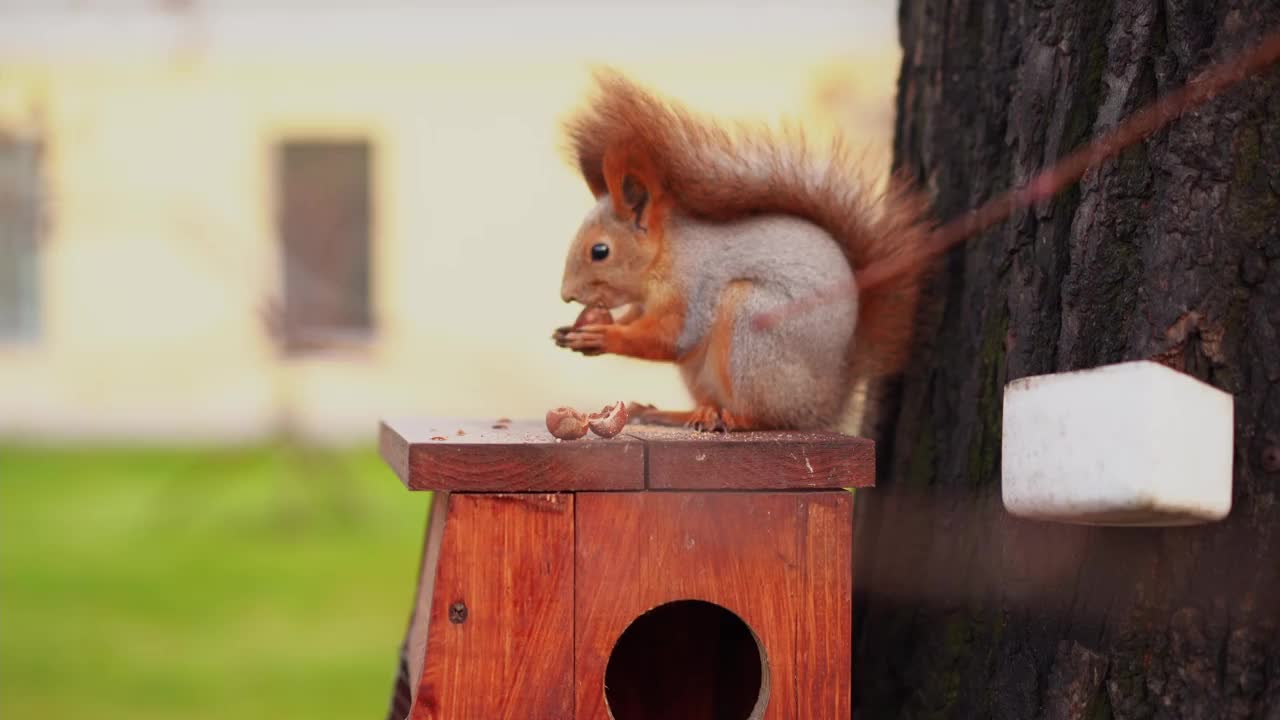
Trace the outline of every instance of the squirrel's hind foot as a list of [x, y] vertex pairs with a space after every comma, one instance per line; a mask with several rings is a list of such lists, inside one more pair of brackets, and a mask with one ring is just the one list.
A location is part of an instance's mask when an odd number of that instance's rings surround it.
[[709, 405], [699, 406], [691, 411], [663, 411], [647, 404], [632, 402], [627, 405], [629, 422], [641, 425], [649, 425], [671, 427], [681, 427], [700, 432], [732, 432], [764, 429], [750, 419], [732, 412], [727, 409]]
[[689, 418], [685, 423], [684, 427], [700, 432], [727, 432], [729, 428], [725, 425], [720, 408], [712, 406], [699, 406], [689, 414]]
[[628, 422], [633, 424], [669, 427], [685, 427], [693, 413], [688, 411], [663, 411], [650, 404], [630, 402], [627, 404]]
[[632, 402], [627, 407], [629, 422], [636, 424], [669, 427], [681, 427], [701, 431], [723, 431], [727, 429], [721, 419], [719, 409], [711, 406], [701, 406], [691, 411], [664, 411], [647, 404]]

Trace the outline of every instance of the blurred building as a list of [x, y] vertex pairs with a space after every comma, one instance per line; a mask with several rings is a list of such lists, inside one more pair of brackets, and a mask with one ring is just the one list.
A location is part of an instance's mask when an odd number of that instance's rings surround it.
[[840, 124], [868, 149], [872, 172], [883, 171], [897, 58], [893, 2], [845, 7], [803, 2], [773, 8], [677, 3], [629, 6], [582, 2], [543, 7], [511, 0], [462, 11], [416, 4], [265, 2], [7, 0], [0, 8], [0, 437], [231, 441], [289, 432], [351, 440], [371, 438], [380, 414], [539, 415], [552, 404], [596, 405], [620, 398], [686, 405], [673, 368], [614, 358], [586, 359], [552, 347], [549, 332], [577, 314], [557, 298], [564, 250], [591, 199], [563, 158], [556, 124], [587, 90], [590, 63], [609, 63], [700, 110], [747, 119], [793, 117], [823, 133]]

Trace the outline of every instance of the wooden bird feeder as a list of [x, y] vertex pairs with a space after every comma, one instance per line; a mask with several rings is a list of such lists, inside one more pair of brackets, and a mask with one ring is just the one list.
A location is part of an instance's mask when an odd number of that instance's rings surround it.
[[725, 435], [629, 426], [618, 438], [558, 442], [538, 422], [500, 423], [430, 419], [382, 424], [380, 453], [410, 490], [434, 492], [416, 599], [405, 642], [390, 718], [557, 720], [843, 720], [850, 715], [852, 604], [852, 494], [842, 488], [870, 486], [874, 478], [874, 443], [834, 433], [746, 433]]

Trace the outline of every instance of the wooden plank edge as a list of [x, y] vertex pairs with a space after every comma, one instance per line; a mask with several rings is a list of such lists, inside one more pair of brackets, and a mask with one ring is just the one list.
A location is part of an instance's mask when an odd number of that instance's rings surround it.
[[410, 484], [409, 462], [410, 458], [410, 444], [407, 439], [389, 425], [385, 419], [379, 422], [379, 453], [381, 457], [391, 468], [405, 487], [411, 490], [415, 489]]
[[[492, 457], [500, 446], [432, 444], [428, 443], [406, 444], [406, 465], [400, 477], [410, 491], [500, 494], [519, 494], [633, 491], [645, 490], [647, 461], [644, 442], [628, 442], [635, 450], [625, 449], [620, 453], [615, 446], [609, 446], [599, 441], [571, 448], [549, 444], [512, 444], [502, 451], [508, 454], [507, 462], [516, 463], [546, 458], [547, 467], [542, 470], [547, 474], [562, 474], [575, 467], [599, 465], [601, 474], [608, 477], [593, 481], [564, 479], [535, 483], [520, 483], [505, 479], [498, 481], [460, 481], [447, 474], [431, 478], [420, 467], [415, 474], [415, 466], [439, 460], [451, 465], [469, 456], [477, 456], [483, 461]], [[619, 475], [627, 479], [617, 480]]]
[[[875, 443], [869, 439], [843, 436], [838, 440], [806, 443], [802, 445], [764, 439], [737, 442], [712, 446], [701, 446], [687, 440], [661, 440], [632, 435], [645, 442], [645, 487], [654, 490], [721, 491], [736, 490], [836, 490], [875, 487]], [[673, 470], [672, 466], [696, 466], [698, 462], [717, 459], [716, 455], [731, 453], [757, 453], [767, 456], [782, 450], [796, 466], [797, 473], [779, 473], [783, 476], [798, 478], [793, 481], [767, 479], [736, 484], [688, 482], [678, 479], [683, 473]], [[799, 471], [801, 466], [808, 463], [807, 451], [816, 449], [835, 455], [865, 455], [844, 481], [835, 483], [822, 480], [807, 481]], [[784, 460], [767, 460], [783, 466], [790, 464]], [[794, 458], [797, 448], [803, 460]]]

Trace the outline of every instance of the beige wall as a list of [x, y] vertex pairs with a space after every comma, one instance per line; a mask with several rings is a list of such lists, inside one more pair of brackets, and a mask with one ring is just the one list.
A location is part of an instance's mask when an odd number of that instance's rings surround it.
[[[896, 59], [891, 37], [855, 49], [798, 34], [769, 43], [729, 36], [707, 44], [666, 39], [660, 53], [644, 38], [587, 57], [550, 40], [540, 47], [517, 47], [478, 35], [471, 45], [417, 52], [412, 43], [380, 53], [375, 31], [365, 47], [280, 49], [204, 36], [150, 52], [84, 48], [54, 42], [0, 59], [0, 129], [41, 138], [46, 147], [47, 231], [41, 262], [43, 331], [33, 343], [0, 345], [0, 436], [74, 437], [224, 440], [262, 436], [288, 417], [308, 433], [343, 439], [371, 439], [378, 415], [414, 413], [539, 417], [551, 405], [597, 406], [619, 397], [675, 406], [687, 404], [673, 368], [614, 358], [583, 358], [553, 347], [548, 334], [577, 313], [558, 300], [562, 254], [591, 198], [558, 153], [557, 123], [587, 88], [587, 62], [603, 59], [701, 110], [749, 118], [795, 117], [824, 132], [839, 121], [866, 144], [874, 172], [883, 169]], [[280, 360], [263, 328], [258, 309], [279, 291], [280, 267], [273, 218], [271, 148], [277, 140], [298, 135], [313, 138], [368, 138], [375, 151], [374, 303], [378, 333], [370, 345], [304, 359]]]

